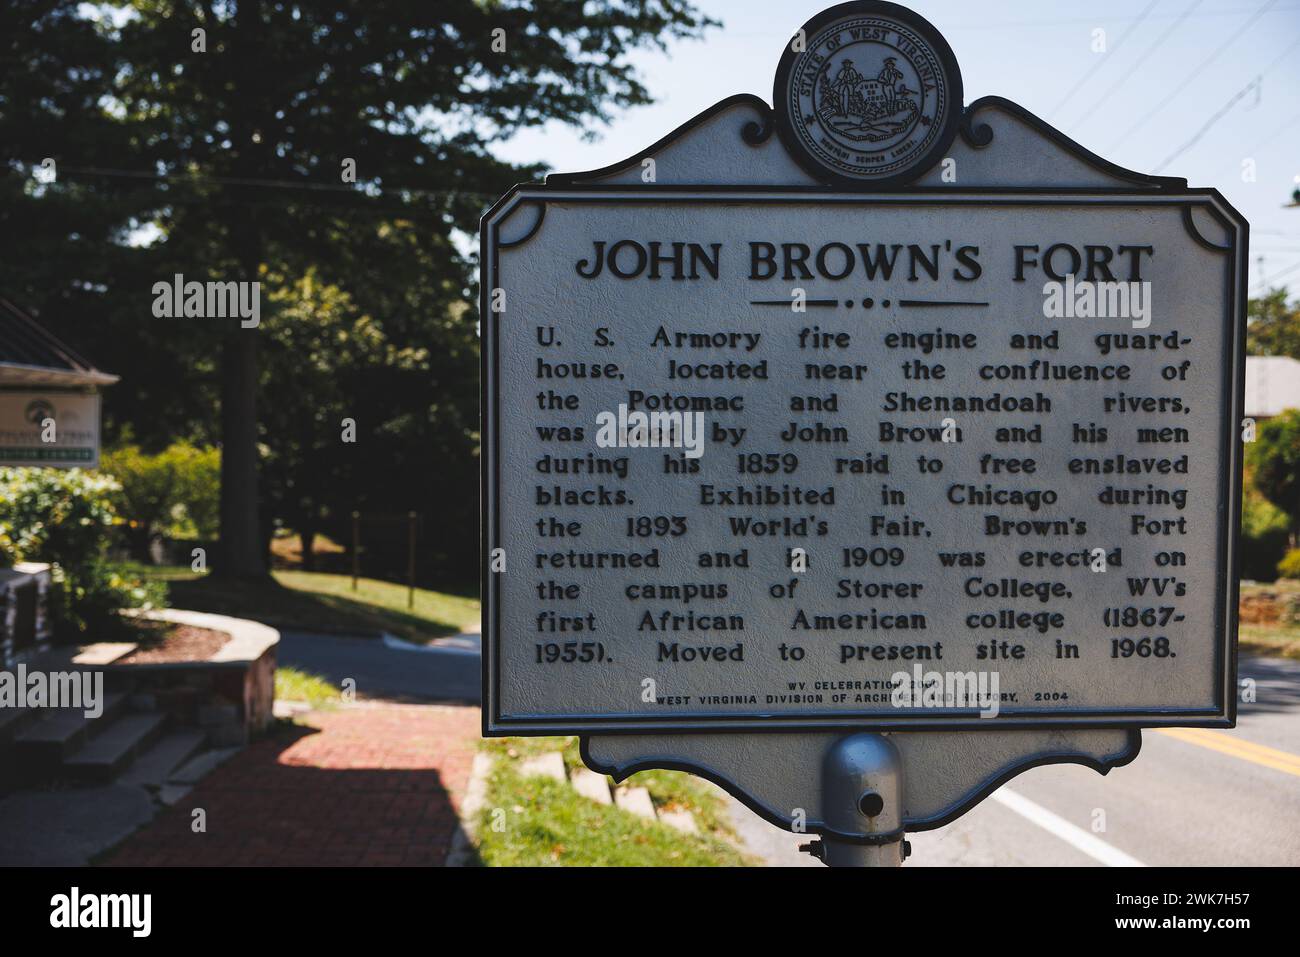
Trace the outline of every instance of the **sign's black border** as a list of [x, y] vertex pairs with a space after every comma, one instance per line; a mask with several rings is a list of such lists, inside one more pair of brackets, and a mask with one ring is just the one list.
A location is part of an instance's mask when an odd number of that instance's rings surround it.
[[855, 177], [823, 163], [809, 152], [795, 131], [789, 112], [788, 82], [796, 59], [803, 54], [794, 50], [792, 42], [787, 42], [776, 68], [773, 91], [773, 107], [776, 131], [787, 151], [806, 171], [822, 182], [849, 189], [872, 190], [913, 181], [930, 169], [949, 149], [963, 119], [964, 90], [959, 64], [946, 39], [930, 22], [913, 11], [899, 5], [881, 0], [851, 0], [826, 9], [805, 23], [802, 29], [808, 41], [837, 21], [860, 16], [876, 16], [896, 20], [913, 30], [929, 44], [940, 61], [947, 85], [947, 102], [938, 136], [925, 151], [917, 154], [906, 168], [895, 173], [876, 177]]
[[[513, 735], [762, 732], [783, 733], [818, 730], [923, 731], [1177, 727], [1235, 728], [1236, 712], [1239, 539], [1242, 480], [1242, 447], [1238, 425], [1244, 413], [1246, 282], [1249, 225], [1215, 189], [1169, 187], [1158, 190], [995, 187], [961, 189], [924, 188], [868, 194], [833, 193], [821, 188], [648, 186], [516, 186], [484, 214], [480, 237], [481, 281], [481, 426], [485, 444], [481, 462], [483, 641], [483, 736]], [[1228, 324], [1235, 361], [1224, 362], [1222, 389], [1223, 446], [1220, 490], [1217, 504], [1220, 575], [1216, 584], [1215, 621], [1221, 624], [1216, 654], [1215, 708], [1093, 712], [1079, 711], [1018, 712], [1014, 718], [979, 719], [976, 712], [947, 712], [945, 716], [910, 715], [892, 720], [875, 715], [735, 714], [664, 716], [633, 714], [596, 717], [542, 715], [507, 717], [500, 715], [500, 595], [488, 566], [489, 555], [500, 539], [500, 403], [494, 389], [499, 358], [499, 319], [490, 309], [491, 291], [497, 287], [497, 249], [524, 244], [541, 228], [547, 202], [658, 203], [675, 193], [697, 202], [735, 205], [745, 192], [753, 202], [836, 203], [903, 205], [1110, 205], [1180, 205], [1185, 228], [1196, 243], [1224, 256], [1227, 286], [1224, 321]], [[536, 223], [525, 236], [506, 243], [499, 238], [497, 214], [519, 197], [538, 206]], [[1226, 246], [1207, 241], [1197, 230], [1190, 210], [1199, 207], [1226, 228], [1231, 238]]]

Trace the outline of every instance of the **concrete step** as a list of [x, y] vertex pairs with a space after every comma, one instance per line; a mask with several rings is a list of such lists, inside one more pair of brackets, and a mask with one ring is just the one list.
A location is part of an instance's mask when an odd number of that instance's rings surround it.
[[15, 741], [17, 755], [20, 761], [51, 768], [72, 754], [85, 743], [112, 724], [113, 720], [127, 706], [127, 695], [119, 692], [104, 692], [102, 713], [93, 719], [88, 719], [82, 709], [39, 709], [41, 714], [17, 735]]
[[105, 783], [110, 781], [161, 736], [166, 726], [166, 715], [154, 713], [133, 713], [119, 718], [75, 753], [63, 760], [63, 768], [69, 777], [81, 782]]
[[117, 661], [138, 649], [138, 644], [130, 642], [106, 642], [75, 646], [57, 646], [43, 653], [28, 664], [28, 671], [39, 670], [47, 673], [64, 672], [93, 672], [102, 674], [106, 691], [131, 692], [135, 689], [136, 679], [131, 667], [118, 665]]
[[654, 820], [657, 816], [649, 790], [643, 787], [618, 787], [614, 793], [615, 804], [622, 809], [643, 818]]
[[110, 643], [93, 643], [77, 646], [57, 646], [43, 653], [34, 661], [29, 664], [29, 668], [47, 672], [66, 671], [81, 669], [96, 670], [101, 669], [137, 649], [138, 644], [130, 642], [114, 642]]
[[79, 647], [71, 659], [71, 664], [84, 668], [101, 668], [112, 663], [138, 649], [138, 644], [133, 642], [102, 642]]
[[189, 728], [183, 728], [167, 732], [150, 748], [139, 755], [136, 759], [118, 778], [118, 783], [145, 787], [153, 789], [161, 789], [176, 770], [203, 749], [207, 741], [205, 731]]
[[0, 709], [0, 752], [7, 750], [15, 741], [19, 733], [27, 727], [39, 717], [39, 709], [19, 707], [5, 707]]
[[16, 746], [18, 736], [28, 727], [40, 717], [40, 709], [20, 707], [1, 707], [0, 712], [0, 794], [25, 784], [28, 778], [25, 768]]
[[567, 780], [566, 771], [563, 756], [560, 752], [550, 752], [528, 758], [520, 762], [520, 773], [524, 776], [543, 776], [562, 783]]
[[202, 752], [188, 761], [182, 766], [172, 773], [168, 780], [169, 785], [185, 786], [194, 784], [221, 764], [240, 751], [242, 747], [225, 747]]
[[689, 811], [683, 810], [668, 811], [659, 809], [658, 814], [659, 821], [682, 832], [695, 835], [699, 834], [699, 829], [694, 817]]
[[612, 801], [608, 779], [603, 775], [583, 768], [575, 770], [571, 783], [575, 790], [584, 797], [602, 804], [611, 804]]

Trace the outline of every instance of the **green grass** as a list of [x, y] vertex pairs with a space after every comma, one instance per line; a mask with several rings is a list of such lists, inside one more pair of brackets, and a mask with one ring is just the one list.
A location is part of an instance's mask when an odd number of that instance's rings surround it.
[[[1300, 659], [1300, 622], [1284, 620], [1276, 623], [1240, 623], [1239, 628], [1239, 646], [1241, 650], [1264, 655]], [[1284, 602], [1289, 596], [1293, 603], [1300, 594], [1300, 581], [1278, 580], [1277, 582], [1265, 584], [1242, 584], [1240, 596], [1244, 599], [1266, 593], [1280, 596]]]
[[1239, 628], [1239, 646], [1241, 650], [1269, 656], [1300, 659], [1300, 626], [1274, 626], [1241, 624]]
[[304, 701], [316, 708], [327, 707], [339, 701], [341, 690], [322, 677], [290, 667], [281, 666], [276, 669], [275, 678], [275, 696], [276, 700]]
[[417, 587], [413, 609], [408, 609], [406, 586], [361, 577], [356, 593], [351, 590], [351, 576], [299, 571], [275, 571], [270, 579], [260, 582], [235, 582], [216, 579], [181, 566], [131, 566], [134, 573], [167, 583], [170, 603], [173, 607], [251, 619], [279, 628], [332, 633], [372, 635], [385, 631], [416, 642], [477, 629], [480, 619], [478, 599]]
[[701, 831], [699, 836], [683, 834], [661, 823], [647, 821], [614, 806], [602, 805], [581, 797], [571, 786], [545, 778], [521, 776], [518, 761], [544, 752], [561, 751], [570, 770], [582, 767], [576, 738], [533, 738], [525, 739], [488, 739], [482, 746], [496, 757], [487, 799], [479, 821], [479, 857], [486, 866], [743, 866], [754, 863], [732, 843], [737, 839], [726, 815], [726, 803], [708, 783], [678, 771], [645, 771], [629, 777], [627, 785], [647, 787], [657, 808], [691, 810]]
[[349, 601], [359, 601], [400, 616], [434, 624], [437, 628], [452, 632], [477, 631], [481, 620], [479, 599], [419, 588], [415, 588], [413, 608], [408, 608], [409, 587], [375, 579], [359, 578], [357, 592], [352, 592], [350, 576], [294, 571], [279, 571], [274, 573], [275, 579], [285, 587]]

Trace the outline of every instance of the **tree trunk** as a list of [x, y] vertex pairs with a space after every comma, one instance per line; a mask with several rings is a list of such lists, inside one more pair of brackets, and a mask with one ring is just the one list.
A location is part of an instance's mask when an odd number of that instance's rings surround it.
[[129, 553], [132, 559], [147, 565], [153, 563], [150, 547], [153, 533], [153, 526], [148, 523], [142, 523], [134, 527], [128, 527], [127, 534]]
[[316, 571], [316, 565], [314, 551], [314, 540], [316, 533], [314, 529], [305, 529], [300, 532], [301, 566], [303, 571]]
[[221, 412], [222, 440], [220, 506], [220, 549], [213, 573], [226, 578], [263, 578], [267, 571], [259, 520], [257, 449], [257, 329], [236, 329], [230, 331], [223, 346], [221, 366], [222, 408]]
[[[257, 345], [260, 327], [242, 328], [236, 322], [226, 335], [222, 351], [221, 374], [222, 411], [221, 415], [222, 449], [220, 504], [221, 543], [218, 575], [225, 578], [260, 579], [268, 578], [269, 524], [263, 527], [259, 496], [257, 393], [259, 383]], [[240, 0], [231, 27], [234, 38], [232, 60], [221, 64], [222, 70], [233, 70], [246, 94], [241, 107], [233, 112], [230, 120], [234, 175], [250, 179], [267, 175], [263, 165], [270, 155], [255, 135], [268, 102], [256, 64], [260, 62], [265, 33], [261, 0]], [[229, 191], [230, 205], [213, 213], [226, 219], [230, 258], [240, 266], [242, 282], [257, 282], [265, 250], [265, 238], [261, 229], [257, 207], [239, 190]]]

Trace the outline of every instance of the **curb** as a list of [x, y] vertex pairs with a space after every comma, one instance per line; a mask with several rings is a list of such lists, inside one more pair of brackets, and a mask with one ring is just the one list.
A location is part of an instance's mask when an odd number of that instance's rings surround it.
[[493, 762], [492, 756], [485, 752], [478, 752], [474, 758], [464, 798], [459, 813], [459, 824], [452, 839], [443, 867], [467, 867], [476, 863], [477, 828], [478, 816], [486, 801], [488, 780]]

